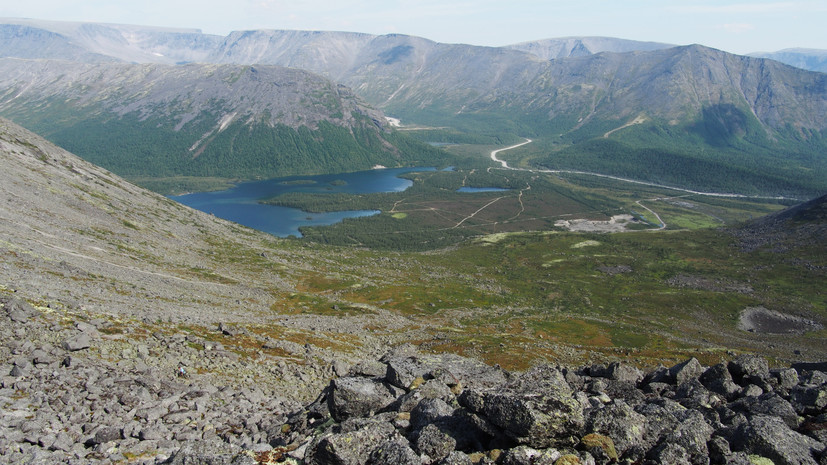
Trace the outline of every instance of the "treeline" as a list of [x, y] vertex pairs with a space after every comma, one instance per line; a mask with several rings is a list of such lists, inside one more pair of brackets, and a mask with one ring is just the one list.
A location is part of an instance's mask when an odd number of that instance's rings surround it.
[[429, 143], [460, 144], [489, 145], [505, 145], [519, 142], [521, 139], [515, 135], [507, 134], [480, 134], [476, 133], [462, 132], [452, 128], [441, 128], [437, 129], [420, 129], [407, 131], [403, 131], [411, 137], [424, 142]]
[[318, 213], [347, 210], [378, 210], [387, 211], [393, 208], [394, 203], [404, 199], [419, 198], [437, 198], [444, 201], [453, 198], [460, 200], [467, 199], [467, 194], [457, 193], [458, 189], [464, 186], [485, 188], [490, 187], [508, 189], [516, 189], [525, 188], [529, 174], [515, 172], [505, 176], [496, 172], [476, 171], [472, 174], [466, 171], [430, 171], [418, 172], [403, 173], [398, 177], [412, 180], [413, 184], [403, 192], [394, 192], [363, 194], [289, 192], [270, 198], [260, 200], [260, 203], [296, 208], [309, 212]]
[[364, 170], [379, 164], [387, 166], [444, 165], [454, 160], [450, 154], [400, 133], [380, 131], [369, 122], [348, 129], [323, 121], [315, 131], [307, 127], [292, 128], [283, 125], [249, 124], [234, 122], [222, 131], [209, 136], [199, 144], [194, 143], [203, 135], [211, 132], [217, 119], [206, 113], [177, 131], [173, 131], [174, 122], [151, 120], [142, 121], [132, 114], [118, 118], [88, 118], [70, 126], [50, 131], [48, 137], [56, 143], [86, 159], [123, 176], [149, 178], [185, 176], [249, 179]]

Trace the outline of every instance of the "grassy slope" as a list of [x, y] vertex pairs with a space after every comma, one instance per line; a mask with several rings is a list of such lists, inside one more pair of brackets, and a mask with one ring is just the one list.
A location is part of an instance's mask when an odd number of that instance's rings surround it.
[[[694, 355], [710, 363], [726, 356], [727, 349], [756, 351], [781, 359], [794, 359], [793, 350], [800, 350], [810, 357], [823, 357], [825, 330], [799, 337], [786, 335], [755, 335], [736, 330], [738, 315], [744, 308], [760, 305], [824, 322], [827, 318], [827, 303], [819, 288], [825, 277], [823, 251], [815, 257], [822, 269], [799, 265], [766, 251], [744, 253], [730, 235], [709, 230], [607, 235], [563, 233], [527, 233], [505, 236], [434, 253], [389, 255], [394, 271], [368, 279], [358, 270], [371, 263], [382, 263], [376, 253], [364, 251], [333, 273], [306, 276], [303, 289], [311, 296], [331, 296], [344, 308], [358, 309], [342, 302], [376, 305], [408, 316], [428, 330], [416, 340], [435, 350], [449, 350], [476, 355], [509, 367], [523, 367], [538, 360], [584, 360], [590, 357], [616, 357], [620, 352], [644, 365]], [[320, 301], [316, 309], [330, 308], [329, 301]]]

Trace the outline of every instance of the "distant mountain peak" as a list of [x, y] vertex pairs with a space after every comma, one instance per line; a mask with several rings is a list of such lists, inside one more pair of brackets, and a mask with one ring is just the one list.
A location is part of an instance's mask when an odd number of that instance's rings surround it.
[[505, 48], [525, 51], [545, 60], [584, 56], [605, 52], [622, 53], [636, 51], [651, 51], [674, 47], [674, 45], [654, 42], [647, 42], [607, 37], [591, 36], [583, 36], [581, 37], [572, 37], [552, 38], [526, 42], [510, 45]]

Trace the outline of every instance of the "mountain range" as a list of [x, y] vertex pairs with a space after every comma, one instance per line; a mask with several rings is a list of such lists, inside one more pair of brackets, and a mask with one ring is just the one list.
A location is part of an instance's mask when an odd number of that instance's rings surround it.
[[[757, 174], [750, 192], [811, 197], [826, 187], [827, 76], [761, 58], [739, 56], [698, 45], [683, 46], [592, 37], [543, 40], [506, 47], [486, 47], [438, 43], [422, 38], [395, 34], [379, 36], [359, 33], [262, 30], [238, 31], [221, 38], [196, 31], [105, 24], [4, 20], [0, 28], [0, 55], [5, 56], [0, 91], [0, 113], [123, 175], [160, 177], [175, 175], [251, 177], [285, 173], [355, 170], [372, 166], [440, 160], [440, 155], [388, 128], [381, 111], [408, 124], [442, 127], [501, 140], [529, 137], [537, 139], [525, 163], [540, 168], [593, 170], [596, 163], [605, 166], [606, 174], [625, 175], [635, 171], [640, 179], [717, 190], [732, 182], [726, 178], [682, 180], [674, 174], [692, 163], [719, 166], [711, 172], [732, 173], [745, 168]], [[119, 149], [120, 156], [136, 158], [111, 163], [112, 152], [100, 153], [106, 134], [125, 132], [124, 142], [133, 146], [144, 138], [165, 153], [146, 147], [130, 152]], [[649, 154], [644, 160], [601, 162], [608, 152]], [[284, 144], [272, 143], [291, 138], [301, 142]], [[638, 169], [641, 164], [652, 167], [651, 174]], [[264, 152], [282, 154], [276, 161]], [[148, 171], [148, 158], [157, 169]], [[324, 155], [309, 156], [311, 149]], [[344, 154], [333, 153], [342, 145]]]

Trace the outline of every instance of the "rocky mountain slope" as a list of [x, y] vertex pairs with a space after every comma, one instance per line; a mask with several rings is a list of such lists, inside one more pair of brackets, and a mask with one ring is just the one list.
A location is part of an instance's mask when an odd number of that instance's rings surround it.
[[[36, 307], [28, 317], [46, 324], [37, 331], [23, 331], [18, 339], [42, 341], [58, 347], [66, 339], [87, 331], [93, 332], [94, 356], [131, 369], [144, 362], [134, 346], [146, 343], [155, 355], [151, 366], [171, 375], [181, 362], [194, 371], [201, 370], [225, 384], [250, 385], [268, 378], [273, 387], [303, 379], [305, 384], [317, 383], [335, 356], [324, 348], [305, 343], [319, 326], [318, 319], [295, 316], [287, 321], [271, 309], [282, 293], [295, 292], [295, 277], [314, 270], [319, 263], [314, 255], [285, 245], [271, 236], [253, 231], [186, 207], [134, 185], [59, 148], [5, 120], [0, 120], [0, 154], [3, 166], [0, 185], [0, 297], [33, 303]], [[269, 340], [270, 347], [253, 358], [269, 358], [275, 364], [307, 358], [309, 363], [259, 371], [237, 356], [252, 348], [253, 355]], [[351, 335], [354, 345], [335, 353], [336, 360], [348, 359], [347, 352], [374, 351], [378, 345], [366, 339]], [[268, 325], [276, 332], [241, 330], [241, 326]], [[342, 331], [361, 332], [355, 320], [338, 326]], [[236, 335], [235, 344], [221, 337], [223, 333]]]

